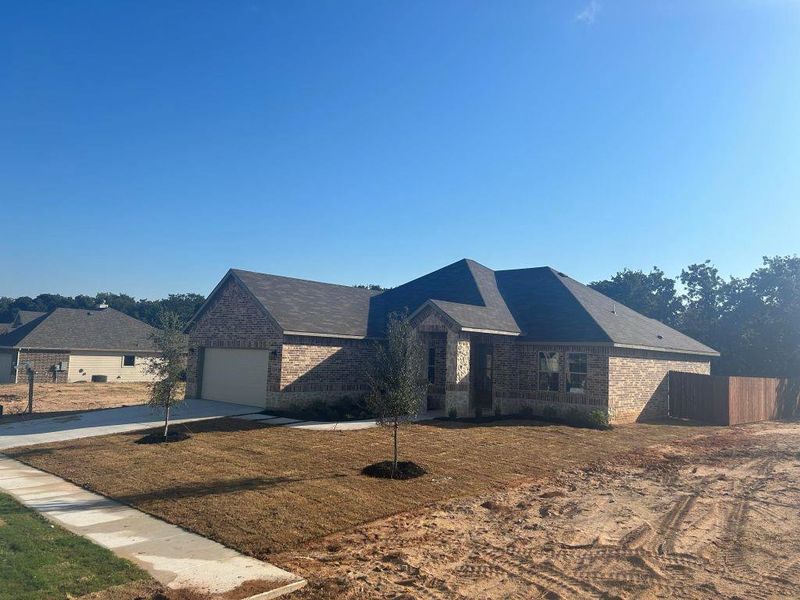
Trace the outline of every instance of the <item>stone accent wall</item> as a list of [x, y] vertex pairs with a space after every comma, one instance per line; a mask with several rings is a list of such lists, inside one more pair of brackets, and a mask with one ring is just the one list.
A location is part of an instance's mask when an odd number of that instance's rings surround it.
[[186, 398], [195, 398], [201, 393], [200, 386], [202, 375], [199, 368], [202, 356], [202, 349], [207, 347], [265, 349], [273, 350], [274, 354], [270, 357], [268, 369], [268, 392], [279, 392], [281, 367], [281, 349], [283, 341], [283, 334], [275, 322], [257, 305], [248, 292], [239, 285], [234, 279], [230, 278], [217, 293], [201, 315], [192, 325], [189, 331], [189, 352], [187, 364]]
[[[17, 380], [18, 384], [27, 382], [27, 377], [26, 370], [21, 366], [27, 362], [31, 363], [34, 371], [34, 381], [37, 383], [66, 383], [68, 373], [69, 351], [21, 350], [19, 356]], [[63, 361], [63, 371], [55, 372], [55, 365]]]
[[346, 396], [363, 396], [368, 390], [366, 375], [368, 362], [374, 351], [375, 341], [303, 336], [286, 336], [283, 347], [279, 394], [270, 394], [268, 406], [282, 407], [289, 406], [303, 406], [315, 401], [335, 402]]
[[627, 423], [667, 416], [668, 390], [668, 374], [670, 370], [702, 374], [710, 374], [710, 359], [706, 357], [634, 350], [612, 349], [609, 359], [609, 412], [612, 423]]
[[467, 417], [472, 416], [470, 410], [470, 361], [471, 345], [469, 333], [458, 333], [450, 331], [447, 337], [447, 381], [446, 386], [445, 409], [448, 415], [454, 414], [458, 417]]

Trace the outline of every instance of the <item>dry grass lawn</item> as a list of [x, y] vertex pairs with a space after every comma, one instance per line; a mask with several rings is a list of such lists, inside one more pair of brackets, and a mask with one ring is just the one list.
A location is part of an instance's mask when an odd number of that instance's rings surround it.
[[168, 446], [135, 444], [141, 433], [123, 434], [9, 450], [11, 456], [222, 543], [259, 558], [364, 523], [444, 499], [475, 494], [536, 479], [565, 468], [579, 466], [642, 447], [680, 440], [715, 429], [666, 424], [621, 426], [607, 432], [530, 422], [504, 421], [480, 425], [446, 422], [412, 424], [401, 431], [400, 446], [402, 458], [416, 461], [428, 470], [428, 475], [409, 481], [376, 480], [359, 474], [362, 466], [389, 457], [391, 439], [388, 431], [378, 429], [342, 432], [312, 431], [267, 426], [239, 420], [224, 419], [186, 425], [194, 437]]
[[[141, 404], [147, 402], [148, 384], [141, 382], [131, 383], [34, 383], [34, 416], [41, 415], [51, 416], [56, 413], [82, 411]], [[28, 384], [16, 384], [0, 385], [0, 403], [3, 407], [4, 415], [11, 416], [26, 412], [28, 402]]]

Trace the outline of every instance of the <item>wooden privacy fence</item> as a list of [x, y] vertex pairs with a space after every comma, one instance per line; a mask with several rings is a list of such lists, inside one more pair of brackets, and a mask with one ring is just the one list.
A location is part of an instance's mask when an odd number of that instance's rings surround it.
[[761, 421], [792, 418], [800, 415], [798, 410], [800, 403], [800, 379], [788, 379], [716, 376], [671, 371], [669, 375], [669, 416], [676, 418], [683, 418], [723, 425], [731, 425]]

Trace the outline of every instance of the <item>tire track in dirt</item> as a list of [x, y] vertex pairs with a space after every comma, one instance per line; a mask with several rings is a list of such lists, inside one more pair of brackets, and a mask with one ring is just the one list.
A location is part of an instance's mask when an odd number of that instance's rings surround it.
[[[768, 457], [751, 463], [752, 473], [747, 477], [743, 478], [740, 491], [736, 489], [739, 485], [735, 480], [732, 485], [733, 504], [729, 512], [721, 539], [723, 548], [720, 555], [723, 566], [723, 576], [736, 583], [744, 584], [750, 587], [753, 598], [767, 599], [779, 597], [790, 597], [795, 590], [789, 582], [783, 583], [780, 578], [760, 574], [756, 569], [768, 566], [758, 561], [754, 561], [745, 551], [747, 544], [746, 536], [748, 522], [755, 494], [766, 486], [774, 468], [774, 460]], [[782, 565], [774, 565], [769, 570], [781, 569]]]
[[490, 565], [499, 567], [510, 575], [520, 578], [534, 585], [552, 598], [606, 598], [606, 593], [589, 582], [569, 575], [549, 561], [535, 562], [523, 553], [488, 545], [481, 554], [481, 558]]

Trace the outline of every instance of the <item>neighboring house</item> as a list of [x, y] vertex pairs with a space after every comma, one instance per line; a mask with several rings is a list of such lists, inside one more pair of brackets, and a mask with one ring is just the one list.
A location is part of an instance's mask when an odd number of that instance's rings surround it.
[[11, 324], [11, 328], [16, 328], [26, 324], [48, 313], [45, 311], [36, 311], [18, 310]]
[[376, 291], [230, 269], [186, 328], [190, 338], [186, 396], [243, 403], [264, 408], [301, 406], [319, 400], [329, 402], [367, 392], [365, 369], [391, 312], [408, 311], [425, 347], [428, 393], [424, 410], [431, 414], [508, 414], [551, 408], [607, 411], [613, 422], [628, 422], [666, 414], [668, 371], [708, 373], [715, 350], [661, 323], [638, 313], [549, 267], [494, 271], [467, 258], [393, 289]]
[[36, 382], [68, 382], [91, 381], [93, 376], [105, 376], [108, 382], [120, 382], [147, 381], [153, 379], [144, 369], [150, 358], [158, 354], [150, 336], [156, 330], [147, 324], [111, 308], [83, 309], [58, 308], [30, 319], [31, 312], [17, 316], [14, 321], [23, 323], [0, 336], [0, 383], [24, 382], [26, 378], [24, 364], [32, 365]]

